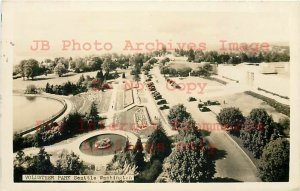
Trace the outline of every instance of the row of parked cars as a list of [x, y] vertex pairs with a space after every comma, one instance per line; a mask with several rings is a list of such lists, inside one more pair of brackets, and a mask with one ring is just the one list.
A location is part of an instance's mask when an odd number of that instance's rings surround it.
[[152, 80], [152, 77], [148, 77], [146, 80], [146, 84], [148, 88], [151, 92], [152, 95], [156, 101], [157, 105], [159, 105], [160, 110], [169, 109], [168, 103], [167, 102], [162, 96], [156, 89], [155, 85], [154, 84], [151, 80]]

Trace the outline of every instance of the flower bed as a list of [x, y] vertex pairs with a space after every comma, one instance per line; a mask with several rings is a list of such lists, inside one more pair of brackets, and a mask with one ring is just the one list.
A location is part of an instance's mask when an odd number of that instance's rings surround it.
[[136, 127], [139, 129], [144, 129], [148, 127], [147, 119], [145, 115], [144, 109], [140, 108], [138, 108], [134, 115], [135, 123]]

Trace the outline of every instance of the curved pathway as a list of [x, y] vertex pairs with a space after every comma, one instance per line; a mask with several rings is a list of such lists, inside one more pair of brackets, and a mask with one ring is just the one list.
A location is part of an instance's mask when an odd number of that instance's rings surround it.
[[[106, 134], [116, 134], [121, 135], [128, 138], [129, 143], [131, 144], [135, 144], [137, 140], [137, 136], [132, 133], [120, 130], [98, 130], [96, 131], [90, 132], [72, 140], [71, 142], [63, 144], [56, 144], [44, 147], [46, 152], [50, 153], [59, 152], [63, 150], [66, 150], [70, 152], [72, 151], [76, 154], [79, 155], [80, 159], [88, 163], [94, 164], [98, 166], [105, 166], [107, 163], [111, 161], [114, 155], [98, 156], [94, 156], [85, 154], [80, 151], [79, 147], [81, 143], [89, 138], [99, 135]], [[26, 155], [35, 154], [39, 153], [39, 148], [38, 148], [30, 147], [32, 148], [27, 148], [23, 150]], [[14, 155], [16, 154], [15, 152]]]
[[[236, 144], [233, 140], [229, 139], [225, 131], [221, 130], [216, 130], [214, 131], [210, 131], [210, 135], [206, 137], [209, 142], [211, 146], [223, 151], [225, 154], [223, 157], [216, 160], [216, 171], [215, 177], [232, 178], [241, 181], [250, 182], [261, 181], [257, 176], [257, 169], [253, 166], [252, 162], [241, 150]], [[181, 103], [187, 108], [187, 110], [192, 116], [198, 125], [201, 124], [219, 125], [214, 114], [211, 112], [200, 112], [195, 102], [188, 102], [188, 97], [192, 96], [183, 91], [176, 91], [170, 92], [166, 87], [166, 82], [165, 78], [161, 75], [157, 66], [150, 72], [153, 73], [155, 77], [153, 81], [156, 87], [163, 97], [169, 102], [171, 106]], [[205, 95], [198, 94], [203, 98], [210, 98], [210, 96], [218, 95], [223, 94], [228, 94], [233, 93], [227, 90], [235, 90], [234, 93], [240, 90], [231, 86], [224, 86], [217, 92], [205, 92]], [[204, 82], [200, 77], [198, 82]], [[158, 83], [155, 81], [158, 80]]]

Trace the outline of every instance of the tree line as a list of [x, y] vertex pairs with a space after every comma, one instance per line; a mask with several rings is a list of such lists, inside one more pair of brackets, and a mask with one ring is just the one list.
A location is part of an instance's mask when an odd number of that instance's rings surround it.
[[68, 151], [64, 150], [59, 154], [58, 158], [53, 165], [50, 160], [51, 159], [51, 155], [47, 153], [42, 146], [37, 154], [28, 156], [22, 151], [18, 151], [14, 159], [14, 182], [23, 182], [22, 175], [31, 174], [52, 175], [80, 175], [85, 174], [85, 171], [87, 168], [80, 159], [79, 156], [72, 152], [69, 153]]
[[257, 52], [253, 53], [245, 52], [241, 52], [237, 53], [233, 52], [227, 53], [228, 52], [207, 51], [203, 52], [202, 50], [197, 50], [189, 49], [191, 50], [176, 49], [175, 54], [179, 56], [185, 56], [187, 57], [189, 62], [194, 62], [198, 63], [202, 62], [206, 62], [222, 64], [224, 63], [233, 64], [239, 64], [245, 62], [253, 63], [270, 62], [287, 62], [290, 60], [289, 51], [290, 50], [286, 50], [282, 52], [275, 50], [273, 50], [265, 52]]
[[283, 137], [283, 131], [287, 126], [286, 120], [282, 120], [278, 123], [274, 122], [272, 116], [267, 113], [264, 109], [258, 108], [253, 109], [247, 117], [244, 117], [240, 110], [238, 108], [230, 107], [221, 110], [217, 117], [218, 122], [228, 131], [235, 136], [239, 137], [243, 141], [243, 146], [251, 152], [255, 158], [259, 159], [258, 166], [260, 176], [263, 181], [288, 181], [289, 169], [289, 141]]

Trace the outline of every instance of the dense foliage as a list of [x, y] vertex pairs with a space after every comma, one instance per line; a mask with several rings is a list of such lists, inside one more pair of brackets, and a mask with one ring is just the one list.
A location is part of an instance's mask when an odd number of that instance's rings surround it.
[[69, 154], [68, 152], [64, 151], [60, 154], [58, 160], [56, 161], [56, 165], [53, 165], [50, 160], [51, 156], [46, 152], [44, 148], [40, 148], [39, 152], [35, 155], [26, 156], [23, 151], [18, 151], [14, 159], [14, 182], [22, 182], [22, 175], [27, 174], [45, 174], [49, 175], [53, 174], [60, 175], [68, 174], [69, 175], [73, 175], [82, 174], [85, 169], [85, 167], [79, 157], [73, 153]]
[[167, 136], [160, 122], [157, 127], [150, 136], [146, 144], [146, 152], [150, 154], [150, 160], [152, 161], [156, 159], [161, 161], [165, 160], [163, 159], [168, 156], [171, 152], [171, 141]]
[[289, 141], [286, 140], [282, 138], [278, 138], [278, 139], [271, 141], [267, 144], [263, 150], [263, 153], [261, 158], [259, 161], [259, 165], [258, 167], [260, 176], [263, 181], [270, 182], [275, 182], [288, 181], [289, 179], [289, 158], [290, 150], [289, 152], [290, 146]]
[[183, 121], [187, 119], [191, 118], [191, 114], [185, 110], [187, 109], [185, 107], [183, 104], [179, 104], [174, 106], [170, 109], [168, 116], [169, 123], [175, 128], [178, 128]]
[[253, 156], [259, 159], [262, 154], [264, 147], [269, 141], [274, 140], [280, 136], [280, 132], [273, 120], [272, 116], [271, 116], [263, 109], [253, 109], [250, 113], [250, 114], [246, 119], [245, 124], [243, 128], [240, 133], [240, 137], [243, 141], [244, 146], [255, 155]]
[[230, 107], [228, 108], [223, 108], [217, 116], [217, 120], [225, 129], [230, 131], [231, 132], [239, 132], [245, 121], [245, 119], [243, 115], [239, 109], [238, 108]]
[[197, 50], [189, 49], [191, 50], [176, 49], [175, 52], [178, 56], [187, 56], [189, 62], [212, 62], [222, 64], [220, 63], [238, 64], [244, 62], [256, 63], [267, 62], [286, 62], [290, 61], [289, 50], [285, 50], [284, 52], [281, 52], [274, 50], [269, 51], [265, 52], [240, 52], [240, 51], [235, 53], [233, 52], [228, 53], [226, 52], [219, 53], [216, 51], [208, 51], [204, 52], [201, 50]]

